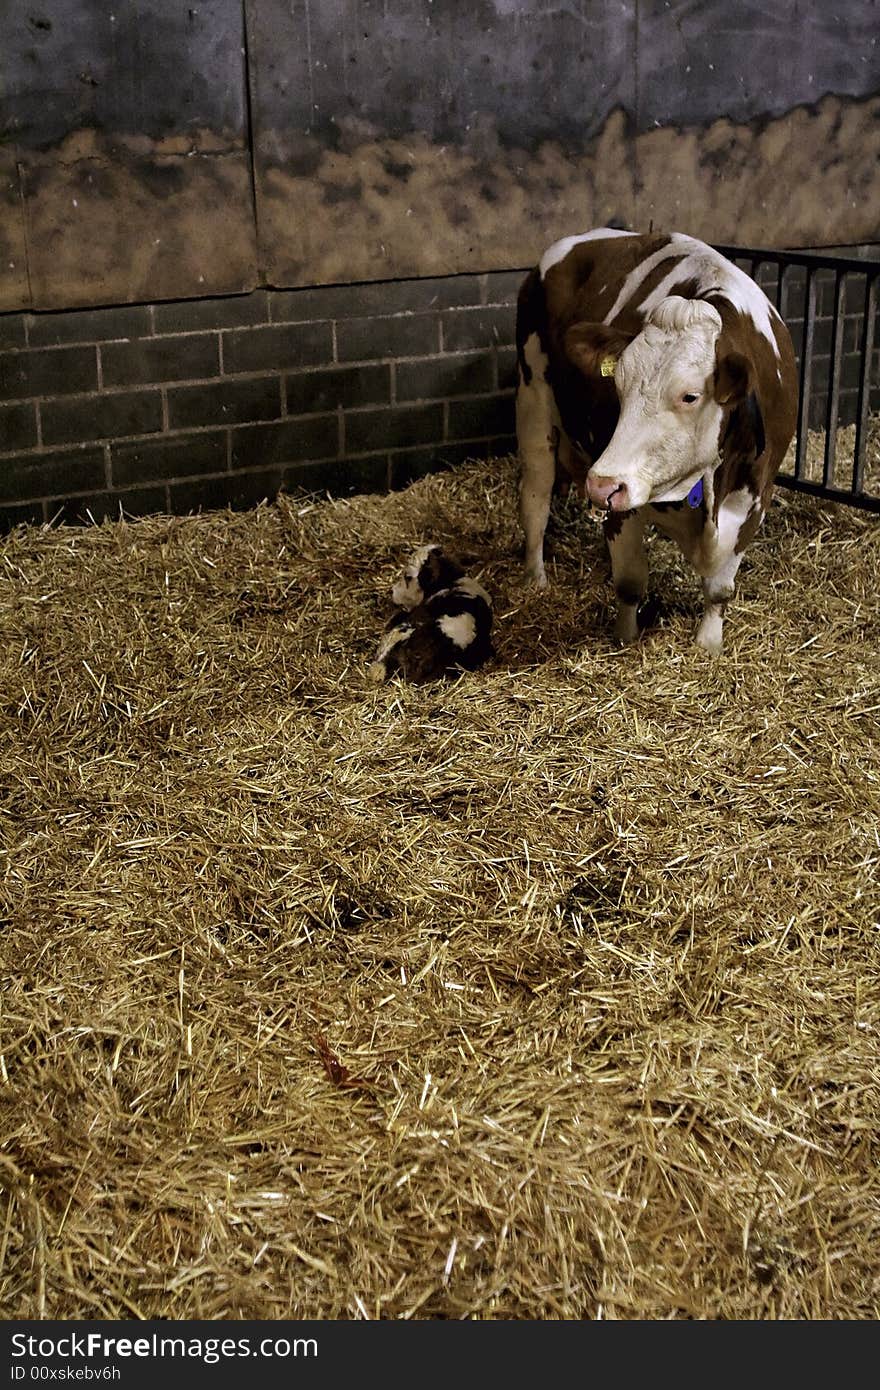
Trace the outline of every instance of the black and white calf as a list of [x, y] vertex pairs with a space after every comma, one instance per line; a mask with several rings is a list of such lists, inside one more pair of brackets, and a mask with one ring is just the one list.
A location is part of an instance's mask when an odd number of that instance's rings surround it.
[[398, 673], [406, 680], [418, 683], [478, 669], [494, 654], [490, 636], [493, 620], [491, 599], [485, 589], [442, 551], [438, 544], [422, 546], [414, 555], [392, 589], [392, 598], [401, 610], [390, 619], [376, 657], [369, 668], [369, 678], [379, 683]]

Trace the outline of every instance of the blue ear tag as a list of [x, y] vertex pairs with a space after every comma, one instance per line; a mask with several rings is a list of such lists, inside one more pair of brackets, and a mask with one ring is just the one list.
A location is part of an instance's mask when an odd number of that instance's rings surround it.
[[701, 477], [687, 495], [687, 503], [691, 508], [695, 508], [699, 506], [703, 499], [703, 481]]

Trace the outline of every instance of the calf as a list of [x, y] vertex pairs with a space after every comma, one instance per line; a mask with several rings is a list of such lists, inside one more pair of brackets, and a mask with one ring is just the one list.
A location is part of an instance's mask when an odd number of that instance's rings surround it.
[[753, 280], [708, 245], [680, 233], [646, 235], [601, 228], [554, 243], [522, 284], [517, 311], [518, 383], [516, 413], [521, 470], [520, 517], [526, 539], [526, 571], [540, 587], [546, 586], [543, 541], [554, 483], [577, 486], [607, 512], [604, 525], [618, 605], [615, 634], [625, 644], [637, 636], [637, 610], [648, 584], [643, 535], [649, 521], [675, 540], [702, 580], [705, 607], [695, 640], [711, 653], [721, 651], [724, 610], [733, 593], [742, 553], [759, 528], [796, 423], [797, 383], [793, 345], [782, 319]]
[[368, 670], [369, 677], [379, 684], [397, 672], [410, 682], [422, 682], [478, 669], [494, 654], [490, 636], [493, 619], [491, 600], [486, 590], [435, 544], [424, 546], [417, 551], [392, 589], [392, 599], [401, 609], [389, 622], [375, 659]]

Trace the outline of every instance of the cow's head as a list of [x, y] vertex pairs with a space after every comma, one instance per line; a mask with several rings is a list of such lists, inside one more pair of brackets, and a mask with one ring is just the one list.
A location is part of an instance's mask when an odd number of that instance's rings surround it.
[[723, 349], [721, 317], [715, 307], [702, 300], [669, 296], [651, 312], [640, 332], [631, 336], [604, 324], [574, 324], [565, 335], [565, 348], [570, 360], [589, 377], [612, 374], [620, 402], [620, 417], [609, 444], [587, 474], [588, 493], [594, 504], [623, 512], [650, 502], [680, 501], [719, 460], [719, 438], [733, 410], [750, 396], [754, 374], [747, 357]]

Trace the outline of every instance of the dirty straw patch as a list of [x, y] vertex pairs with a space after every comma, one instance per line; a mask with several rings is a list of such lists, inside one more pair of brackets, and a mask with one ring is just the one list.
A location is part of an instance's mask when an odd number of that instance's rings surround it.
[[[713, 662], [691, 645], [698, 585], [660, 539], [651, 548], [660, 615], [636, 648], [620, 652], [609, 642], [610, 599], [599, 531], [573, 502], [555, 513], [550, 589], [540, 596], [520, 586], [511, 459], [432, 476], [393, 497], [285, 500], [252, 513], [13, 533], [0, 550], [0, 781], [3, 805], [0, 1024], [0, 1305], [11, 1318], [876, 1318], [880, 1312], [880, 840], [880, 533], [875, 517], [781, 494], [744, 568], [723, 658]], [[440, 687], [370, 686], [364, 675], [389, 607], [389, 582], [410, 546], [430, 538], [458, 548], [496, 596], [498, 658], [482, 672]]]

